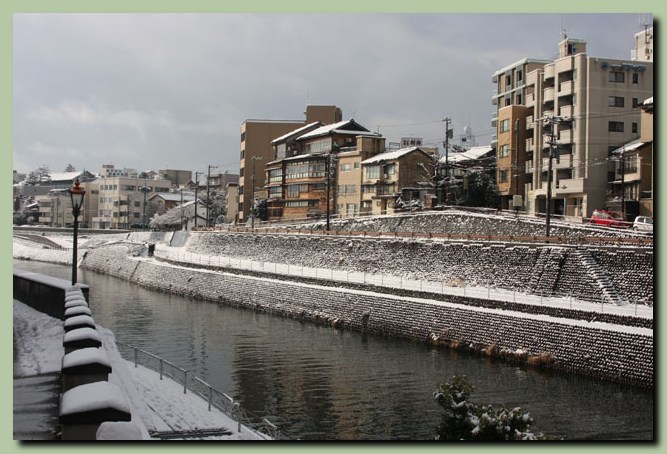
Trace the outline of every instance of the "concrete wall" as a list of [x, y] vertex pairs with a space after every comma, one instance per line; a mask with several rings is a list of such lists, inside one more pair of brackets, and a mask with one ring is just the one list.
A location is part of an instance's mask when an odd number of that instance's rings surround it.
[[127, 250], [120, 245], [90, 250], [81, 264], [85, 268], [120, 277], [150, 288], [200, 299], [204, 299], [333, 326], [445, 345], [455, 348], [469, 348], [484, 354], [500, 356], [549, 368], [653, 389], [653, 342], [652, 329], [610, 327], [597, 322], [581, 322], [577, 324], [566, 318], [553, 318], [543, 315], [533, 316], [511, 311], [490, 310], [471, 306], [432, 302], [411, 298], [312, 285], [295, 282], [260, 279], [251, 275], [216, 274], [162, 267], [158, 264], [126, 258]]
[[[70, 281], [43, 275], [37, 273], [14, 269], [13, 274], [13, 298], [18, 300], [41, 312], [57, 319], [64, 320], [64, 315], [65, 309], [64, 304], [66, 291], [71, 285]], [[82, 292], [87, 300], [89, 290], [88, 286], [84, 284], [79, 284]]]

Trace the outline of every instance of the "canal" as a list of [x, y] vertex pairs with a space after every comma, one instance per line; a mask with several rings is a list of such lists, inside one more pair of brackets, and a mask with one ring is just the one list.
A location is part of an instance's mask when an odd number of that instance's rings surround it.
[[[114, 332], [117, 340], [146, 350], [196, 374], [219, 390], [233, 396], [250, 413], [266, 417], [290, 438], [308, 440], [432, 440], [441, 410], [431, 397], [435, 387], [457, 375], [465, 375], [476, 388], [471, 400], [478, 403], [522, 407], [536, 420], [531, 430], [571, 440], [650, 440], [654, 438], [654, 392], [558, 373], [546, 372], [474, 355], [437, 348], [408, 341], [334, 329], [205, 301], [199, 301], [149, 290], [122, 280], [79, 269], [79, 281], [90, 285], [90, 305], [96, 323]], [[14, 267], [67, 279], [71, 276], [71, 267], [32, 261], [14, 260]]]

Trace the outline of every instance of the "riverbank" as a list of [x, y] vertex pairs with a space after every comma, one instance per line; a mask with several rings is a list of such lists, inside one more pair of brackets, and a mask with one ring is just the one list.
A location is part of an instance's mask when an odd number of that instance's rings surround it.
[[400, 296], [370, 291], [287, 280], [257, 272], [241, 274], [222, 269], [197, 269], [180, 264], [168, 263], [141, 257], [142, 243], [127, 244], [96, 241], [96, 247], [88, 249], [81, 263], [82, 267], [128, 280], [153, 289], [252, 309], [330, 326], [336, 329], [350, 329], [475, 351], [482, 355], [496, 356], [531, 365], [653, 389], [653, 329], [619, 323], [604, 323], [597, 320], [594, 311], [583, 318], [557, 316], [544, 313], [529, 313], [508, 309], [508, 305], [502, 304], [495, 308], [481, 307], [471, 299], [464, 304], [453, 302], [455, 298], [434, 299], [419, 295], [404, 294]]
[[388, 336], [402, 337], [421, 342], [428, 342], [452, 348], [472, 350], [484, 355], [503, 357], [509, 360], [645, 388], [653, 389], [653, 329], [599, 322], [593, 319], [582, 320], [465, 305], [424, 298], [391, 295], [374, 292], [288, 281], [248, 274], [243, 275], [217, 270], [194, 269], [132, 256], [132, 247], [117, 244], [89, 250], [82, 262], [84, 268], [126, 279], [149, 288], [199, 299], [223, 303], [330, 326], [334, 329], [351, 329]]

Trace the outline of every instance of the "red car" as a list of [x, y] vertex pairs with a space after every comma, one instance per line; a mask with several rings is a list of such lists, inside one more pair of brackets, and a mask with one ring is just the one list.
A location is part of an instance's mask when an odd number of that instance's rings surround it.
[[611, 227], [624, 228], [629, 227], [629, 223], [623, 220], [621, 214], [615, 212], [604, 210], [596, 209], [591, 216], [589, 222], [593, 224], [606, 226]]

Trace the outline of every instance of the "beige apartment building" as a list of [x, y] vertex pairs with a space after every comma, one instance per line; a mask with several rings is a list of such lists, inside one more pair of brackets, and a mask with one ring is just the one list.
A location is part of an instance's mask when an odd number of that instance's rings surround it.
[[576, 39], [566, 38], [559, 43], [559, 58], [549, 62], [525, 59], [497, 71], [492, 78], [497, 88], [492, 101], [497, 105], [497, 115], [493, 122], [497, 127], [497, 176], [502, 209], [514, 209], [514, 195], [522, 195], [522, 208], [529, 213], [545, 213], [548, 195], [549, 160], [551, 162], [551, 188], [550, 211], [555, 214], [580, 219], [587, 217], [597, 208], [605, 208], [608, 177], [613, 165], [610, 158], [611, 151], [639, 137], [640, 112], [639, 103], [653, 95], [653, 63], [593, 57], [586, 54], [586, 42]]
[[307, 124], [319, 121], [323, 124], [331, 124], [342, 120], [342, 110], [334, 105], [308, 105], [304, 114], [306, 120], [247, 120], [241, 125], [240, 164], [238, 194], [238, 222], [244, 223], [248, 220], [253, 198], [257, 192], [262, 190], [266, 184], [265, 177], [265, 165], [274, 160], [274, 151], [271, 141]]
[[101, 178], [95, 181], [98, 186], [98, 206], [96, 215], [91, 218], [91, 227], [98, 229], [126, 229], [135, 224], [149, 223], [151, 218], [155, 213], [149, 206], [148, 199], [157, 193], [169, 193], [172, 185], [170, 181], [164, 180], [152, 180], [122, 177], [112, 177], [110, 178]]

